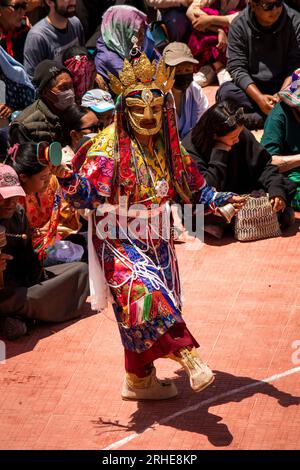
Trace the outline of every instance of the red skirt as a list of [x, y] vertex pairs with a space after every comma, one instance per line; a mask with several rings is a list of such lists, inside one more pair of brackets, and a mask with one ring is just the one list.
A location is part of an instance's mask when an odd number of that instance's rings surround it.
[[151, 348], [143, 352], [139, 353], [125, 349], [125, 370], [136, 375], [141, 378], [147, 376], [149, 373], [149, 367], [156, 359], [164, 357], [179, 350], [180, 349], [186, 347], [199, 347], [199, 345], [186, 326], [184, 322], [177, 323], [173, 326], [155, 342]]

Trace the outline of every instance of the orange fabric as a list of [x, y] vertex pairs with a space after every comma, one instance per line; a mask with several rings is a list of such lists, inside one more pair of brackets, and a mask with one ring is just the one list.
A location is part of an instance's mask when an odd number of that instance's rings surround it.
[[[59, 186], [58, 182], [55, 176], [52, 176], [50, 183], [46, 191], [42, 193], [27, 195], [25, 199], [25, 208], [30, 227], [33, 229], [32, 239], [34, 248], [36, 247], [37, 239], [40, 239], [41, 234], [38, 229], [45, 230], [45, 237], [53, 209], [55, 194]], [[57, 237], [58, 239], [67, 237], [71, 233], [76, 232], [80, 229], [79, 216], [76, 210], [70, 207], [70, 206], [66, 201], [62, 201], [60, 212], [59, 225], [57, 231]]]

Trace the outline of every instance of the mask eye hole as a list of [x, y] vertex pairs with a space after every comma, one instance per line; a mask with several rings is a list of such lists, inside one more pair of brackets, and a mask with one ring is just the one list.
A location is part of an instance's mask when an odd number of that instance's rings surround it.
[[130, 108], [131, 112], [142, 115], [144, 114], [144, 108], [141, 106], [135, 105], [131, 107]]
[[157, 105], [153, 107], [152, 106], [152, 111], [155, 113], [157, 113], [161, 111], [162, 107], [158, 105]]

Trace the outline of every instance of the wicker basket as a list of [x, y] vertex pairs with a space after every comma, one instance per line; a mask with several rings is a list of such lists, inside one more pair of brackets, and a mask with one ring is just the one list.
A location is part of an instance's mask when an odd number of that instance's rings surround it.
[[272, 207], [268, 195], [264, 196], [258, 197], [250, 197], [242, 208], [238, 212], [235, 218], [235, 238], [240, 241], [251, 241], [281, 236], [281, 232], [277, 216], [277, 214], [272, 211]]

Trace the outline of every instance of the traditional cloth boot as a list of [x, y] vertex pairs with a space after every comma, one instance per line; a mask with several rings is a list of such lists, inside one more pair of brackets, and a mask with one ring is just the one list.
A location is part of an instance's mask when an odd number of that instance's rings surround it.
[[123, 400], [161, 400], [168, 399], [176, 397], [178, 393], [175, 384], [169, 381], [165, 381], [159, 380], [156, 376], [156, 370], [154, 366], [148, 376], [141, 378], [138, 377], [134, 374], [130, 373], [126, 373], [122, 390], [121, 395]]
[[205, 364], [199, 356], [195, 347], [190, 350], [187, 348], [180, 349], [178, 352], [169, 355], [170, 358], [180, 363], [183, 367], [189, 376], [191, 388], [196, 392], [198, 392], [204, 389], [214, 381], [214, 375], [210, 368]]

